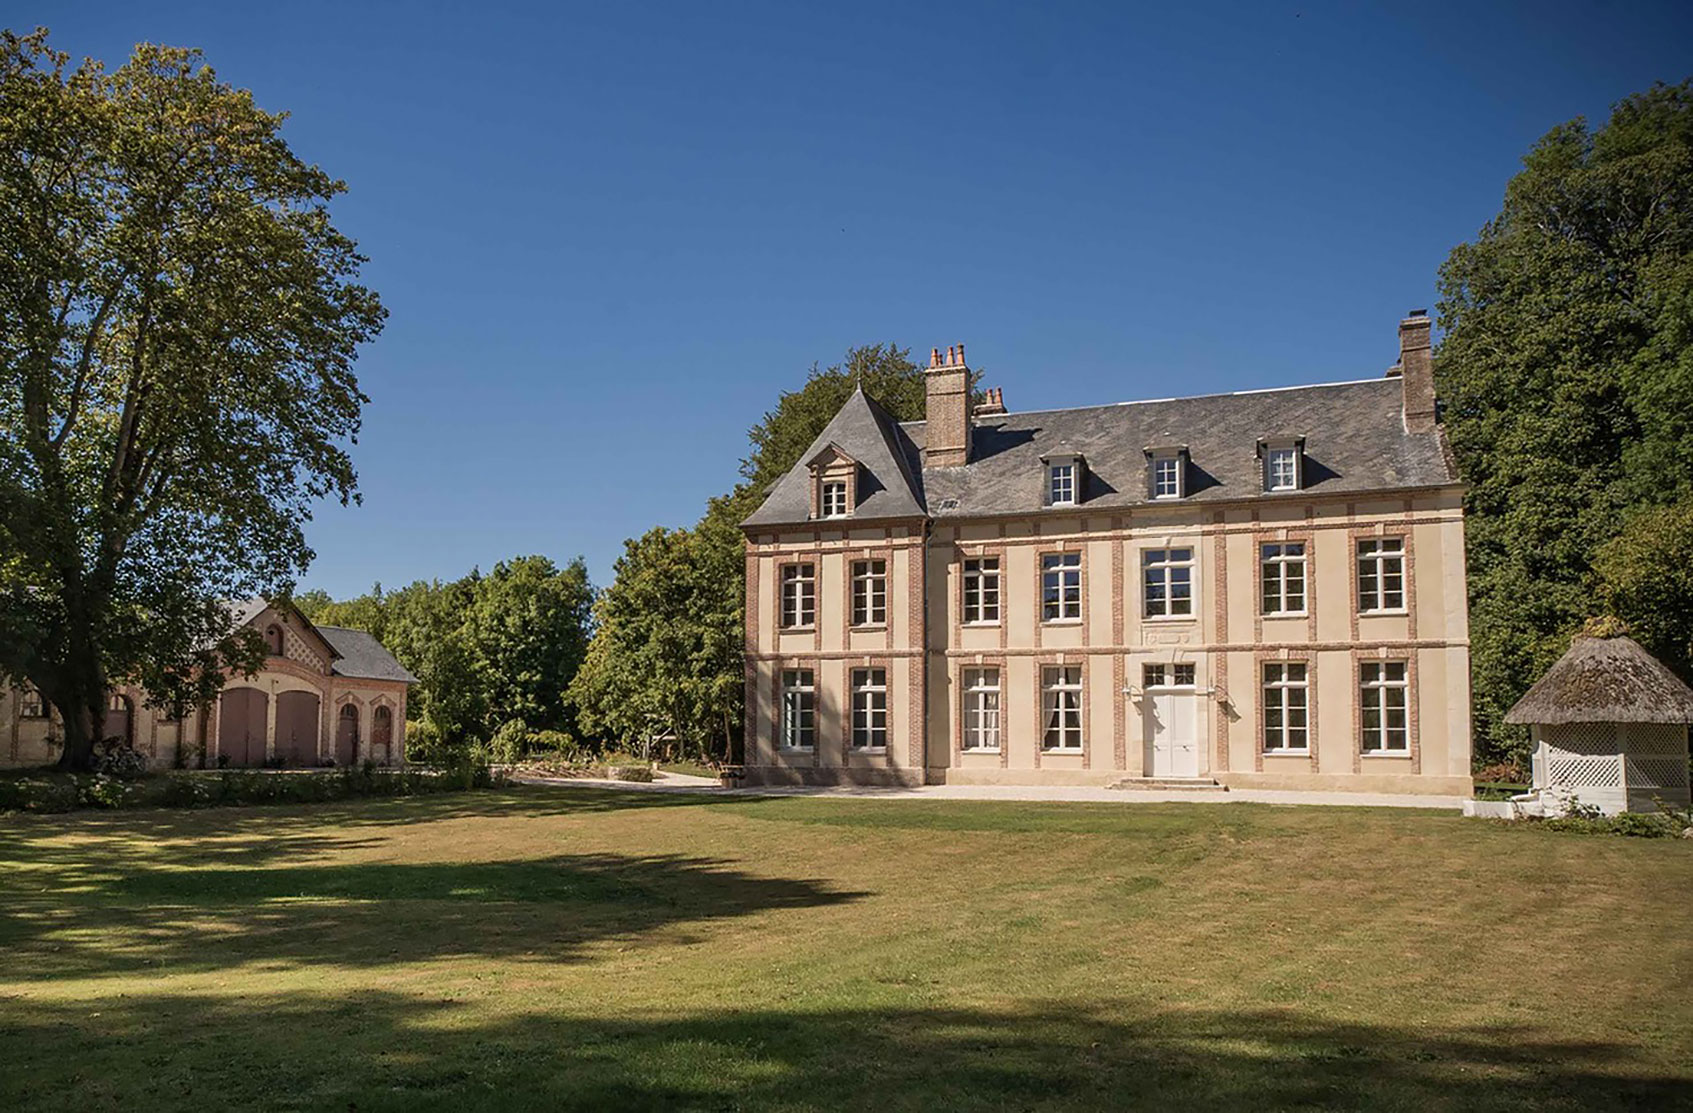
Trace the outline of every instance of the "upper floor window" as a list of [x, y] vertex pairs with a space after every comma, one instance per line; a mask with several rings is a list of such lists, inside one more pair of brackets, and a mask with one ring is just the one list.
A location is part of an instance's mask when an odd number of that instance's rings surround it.
[[1191, 616], [1193, 612], [1193, 549], [1185, 548], [1151, 549], [1143, 551], [1144, 616], [1150, 618]]
[[1072, 462], [1050, 464], [1048, 468], [1048, 501], [1050, 505], [1068, 505], [1076, 503], [1076, 465]]
[[20, 690], [19, 714], [22, 719], [41, 719], [47, 717], [47, 711], [45, 702], [39, 690], [32, 685], [26, 684]]
[[1399, 612], [1405, 609], [1404, 538], [1378, 538], [1359, 541], [1357, 545], [1358, 605], [1360, 612]]
[[999, 668], [968, 668], [964, 670], [963, 748], [968, 751], [999, 751], [1001, 744], [1001, 674]]
[[1263, 666], [1263, 748], [1266, 753], [1308, 752], [1308, 710], [1307, 665], [1303, 662], [1266, 662]]
[[1046, 554], [1042, 556], [1042, 620], [1046, 622], [1072, 621], [1081, 619], [1080, 552]]
[[1000, 620], [1000, 562], [998, 557], [967, 558], [963, 563], [963, 622], [967, 624], [997, 624]]
[[811, 749], [815, 747], [816, 715], [814, 673], [810, 669], [783, 670], [782, 677], [782, 716], [780, 745], [790, 749]]
[[821, 485], [821, 513], [824, 518], [845, 517], [848, 513], [848, 487], [844, 481], [827, 481]]
[[858, 668], [851, 671], [852, 747], [863, 749], [886, 748], [888, 739], [887, 712], [887, 687], [886, 670], [881, 668]]
[[869, 626], [885, 624], [887, 619], [886, 606], [887, 594], [886, 561], [880, 559], [856, 561], [852, 563], [852, 585], [851, 618], [853, 626]]
[[1042, 672], [1043, 718], [1044, 723], [1043, 748], [1050, 751], [1080, 751], [1082, 747], [1082, 669], [1078, 666], [1046, 666]]
[[1179, 498], [1182, 494], [1180, 458], [1172, 455], [1155, 457], [1153, 461], [1152, 492], [1154, 498]]
[[1306, 610], [1306, 548], [1303, 542], [1264, 543], [1261, 547], [1261, 585], [1262, 615], [1293, 615], [1304, 614]]
[[1360, 663], [1361, 751], [1366, 754], [1405, 754], [1409, 753], [1407, 664], [1403, 661]]
[[1299, 488], [1298, 449], [1291, 447], [1280, 447], [1268, 449], [1265, 460], [1266, 489], [1272, 491], [1295, 490]]
[[780, 624], [785, 629], [809, 628], [815, 624], [816, 592], [814, 566], [809, 563], [783, 565], [781, 577]]
[[280, 626], [273, 624], [267, 627], [264, 635], [268, 654], [275, 656], [282, 656], [284, 652], [283, 632]]

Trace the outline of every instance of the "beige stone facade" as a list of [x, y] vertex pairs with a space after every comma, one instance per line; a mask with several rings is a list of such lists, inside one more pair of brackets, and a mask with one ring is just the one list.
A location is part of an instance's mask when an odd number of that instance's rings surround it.
[[[891, 462], [858, 487], [890, 489], [905, 468], [916, 508], [885, 499], [870, 513], [822, 518], [798, 491], [825, 478], [799, 468], [747, 524], [746, 753], [749, 780], [769, 782], [1106, 784], [1145, 776], [1259, 787], [1458, 794], [1471, 788], [1468, 641], [1462, 496], [1435, 425], [1415, 429], [1433, 403], [1426, 354], [1426, 317], [1402, 331], [1402, 360], [1384, 381], [1171, 402], [1161, 410], [1014, 416], [976, 412], [970, 435], [951, 428], [939, 437], [948, 465], [924, 461], [916, 442], [937, 433], [920, 425], [883, 428]], [[1160, 444], [1182, 442], [1180, 496], [1149, 497]], [[864, 460], [872, 439], [846, 410], [826, 435], [840, 457]], [[1271, 490], [1263, 444], [1299, 445], [1295, 486]], [[1040, 497], [1054, 461], [1078, 460], [1074, 503]], [[885, 568], [885, 614], [869, 615], [854, 599], [877, 568]], [[939, 407], [955, 408], [957, 368], [941, 367]], [[983, 607], [983, 568], [996, 569], [993, 608]], [[1165, 427], [1187, 413], [1205, 430]], [[875, 730], [879, 702], [885, 701], [885, 735]], [[803, 723], [807, 686], [813, 719]]]
[[[296, 767], [371, 762], [393, 766], [404, 763], [407, 689], [414, 680], [366, 633], [315, 627], [294, 609], [260, 603], [243, 607], [238, 616], [264, 634], [271, 651], [262, 670], [252, 676], [230, 675], [219, 700], [176, 721], [166, 710], [146, 707], [146, 694], [133, 686], [116, 687], [111, 694], [105, 735], [127, 740], [157, 768], [282, 765]], [[27, 689], [0, 686], [0, 763], [10, 766], [38, 766], [58, 761], [63, 734], [55, 712]]]

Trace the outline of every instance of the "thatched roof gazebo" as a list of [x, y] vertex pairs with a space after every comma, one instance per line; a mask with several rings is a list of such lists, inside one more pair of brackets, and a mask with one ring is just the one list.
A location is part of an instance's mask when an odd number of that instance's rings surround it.
[[1608, 814], [1631, 810], [1654, 810], [1656, 799], [1683, 805], [1689, 804], [1688, 725], [1693, 723], [1693, 690], [1622, 631], [1620, 623], [1595, 624], [1574, 639], [1568, 652], [1507, 713], [1505, 722], [1530, 726], [1534, 743], [1533, 777], [1536, 790], [1564, 790], [1582, 804], [1596, 806]]

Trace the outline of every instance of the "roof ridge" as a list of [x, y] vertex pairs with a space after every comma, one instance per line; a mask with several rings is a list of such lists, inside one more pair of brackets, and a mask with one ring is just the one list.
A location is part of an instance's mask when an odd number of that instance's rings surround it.
[[[1131, 406], [1161, 404], [1219, 398], [1249, 396], [1288, 392], [1395, 382], [1382, 376], [1363, 379], [1346, 380], [1234, 391], [1223, 391], [1200, 394], [1129, 400], [1079, 406], [1013, 410], [1003, 414], [991, 415], [1000, 418], [1035, 414], [1072, 413], [1094, 410], [1110, 410]], [[921, 420], [899, 422], [902, 427], [926, 424]]]

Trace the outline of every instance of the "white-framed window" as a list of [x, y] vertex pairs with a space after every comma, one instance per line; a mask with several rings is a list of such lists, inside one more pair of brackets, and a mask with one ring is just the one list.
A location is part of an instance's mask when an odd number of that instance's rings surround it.
[[886, 605], [887, 593], [886, 561], [881, 559], [866, 559], [852, 562], [851, 624], [856, 627], [882, 625], [887, 621]]
[[1076, 466], [1074, 462], [1052, 463], [1048, 467], [1048, 501], [1050, 505], [1068, 505], [1076, 503]]
[[998, 667], [966, 668], [963, 674], [963, 747], [966, 751], [998, 751], [1001, 746], [1001, 673]]
[[1081, 556], [1079, 552], [1043, 554], [1042, 559], [1042, 621], [1047, 622], [1079, 621], [1081, 617]]
[[1193, 548], [1182, 547], [1143, 550], [1143, 615], [1150, 618], [1191, 616], [1193, 612]]
[[1049, 751], [1080, 751], [1082, 747], [1082, 671], [1080, 666], [1045, 666], [1042, 672], [1042, 696], [1044, 729], [1043, 748]]
[[962, 621], [966, 624], [998, 624], [1000, 620], [1000, 562], [998, 557], [965, 558], [962, 571], [963, 614]]
[[827, 518], [845, 517], [848, 513], [848, 491], [846, 481], [828, 481], [822, 483], [820, 503], [822, 517]]
[[807, 668], [782, 671], [782, 706], [781, 745], [788, 749], [814, 749], [816, 740], [816, 699], [814, 673]]
[[1300, 454], [1297, 447], [1286, 447], [1272, 447], [1265, 450], [1264, 467], [1266, 489], [1270, 491], [1286, 491], [1300, 489]]
[[1261, 613], [1265, 615], [1299, 615], [1306, 613], [1306, 547], [1304, 542], [1275, 542], [1261, 544]]
[[1152, 496], [1156, 499], [1169, 499], [1183, 497], [1182, 471], [1183, 473], [1181, 456], [1174, 454], [1155, 455], [1152, 460]]
[[1378, 612], [1397, 612], [1405, 610], [1404, 557], [1404, 538], [1378, 538], [1359, 541], [1357, 545], [1358, 606], [1361, 613]]
[[1142, 678], [1144, 688], [1190, 688], [1196, 685], [1196, 666], [1192, 663], [1149, 663], [1143, 666]]
[[852, 722], [851, 743], [854, 748], [863, 749], [886, 748], [888, 739], [886, 670], [882, 668], [856, 668], [851, 671], [851, 706]]
[[1308, 665], [1303, 662], [1265, 662], [1262, 673], [1263, 724], [1263, 749], [1265, 753], [1308, 753], [1309, 742], [1308, 705]]
[[807, 563], [783, 565], [781, 572], [780, 626], [786, 629], [810, 628], [815, 624], [816, 586], [814, 565]]
[[39, 689], [30, 684], [25, 683], [19, 690], [19, 717], [25, 719], [43, 719], [48, 717], [46, 703]]
[[1405, 661], [1361, 662], [1359, 671], [1361, 710], [1361, 730], [1360, 749], [1365, 754], [1409, 754], [1408, 707], [1408, 667]]

